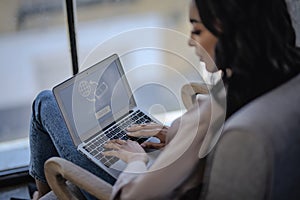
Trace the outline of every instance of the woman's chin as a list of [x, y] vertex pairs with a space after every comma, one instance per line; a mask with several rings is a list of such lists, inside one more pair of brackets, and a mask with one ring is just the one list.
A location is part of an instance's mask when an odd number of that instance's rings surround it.
[[218, 69], [215, 67], [207, 67], [206, 65], [206, 68], [207, 72], [212, 73], [218, 72]]

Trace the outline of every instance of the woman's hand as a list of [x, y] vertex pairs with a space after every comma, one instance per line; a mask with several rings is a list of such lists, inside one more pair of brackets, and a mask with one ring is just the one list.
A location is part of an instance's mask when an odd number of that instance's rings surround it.
[[128, 136], [133, 137], [153, 137], [151, 136], [158, 138], [160, 141], [160, 143], [149, 142], [145, 142], [140, 145], [145, 148], [159, 149], [164, 147], [165, 146], [166, 134], [168, 130], [168, 126], [167, 128], [166, 126], [154, 123], [149, 123], [147, 124], [137, 124], [127, 128], [128, 134], [127, 132]]
[[116, 140], [112, 140], [108, 142], [103, 146], [106, 148], [111, 149], [111, 150], [103, 152], [102, 154], [106, 156], [113, 156], [117, 157], [127, 163], [135, 161], [142, 161], [146, 163], [148, 162], [148, 157], [144, 150], [137, 142], [129, 140], [125, 141], [126, 140], [117, 139]]

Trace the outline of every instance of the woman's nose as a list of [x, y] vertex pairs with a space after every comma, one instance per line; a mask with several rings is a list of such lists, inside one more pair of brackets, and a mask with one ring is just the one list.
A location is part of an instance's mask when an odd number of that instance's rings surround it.
[[193, 38], [189, 38], [188, 43], [188, 45], [192, 47], [195, 46], [195, 42], [196, 43], [194, 39]]

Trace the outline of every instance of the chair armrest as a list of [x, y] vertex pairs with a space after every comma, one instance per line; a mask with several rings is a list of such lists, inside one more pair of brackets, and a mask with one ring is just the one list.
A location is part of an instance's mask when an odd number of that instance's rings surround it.
[[109, 199], [112, 191], [112, 186], [98, 177], [84, 169], [67, 160], [57, 157], [52, 157], [46, 161], [45, 166], [45, 174], [49, 185], [55, 194], [59, 199], [77, 199], [67, 185], [66, 181], [68, 181], [80, 188], [91, 194], [97, 198], [103, 200]]

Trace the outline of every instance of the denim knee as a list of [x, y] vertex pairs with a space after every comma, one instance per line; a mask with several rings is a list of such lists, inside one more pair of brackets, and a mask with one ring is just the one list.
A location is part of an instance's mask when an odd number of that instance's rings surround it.
[[44, 113], [46, 108], [47, 109], [50, 110], [56, 107], [58, 105], [54, 105], [56, 104], [56, 101], [53, 94], [51, 90], [45, 90], [41, 92], [40, 92], [35, 99], [32, 106], [32, 113], [34, 118], [37, 122], [42, 123], [40, 120], [41, 119], [41, 115], [42, 109]]
[[33, 105], [34, 110], [38, 111], [40, 109], [41, 103], [46, 104], [46, 105], [50, 103], [53, 104], [53, 101], [55, 101], [54, 96], [51, 90], [45, 90], [41, 92], [40, 92], [35, 99]]

